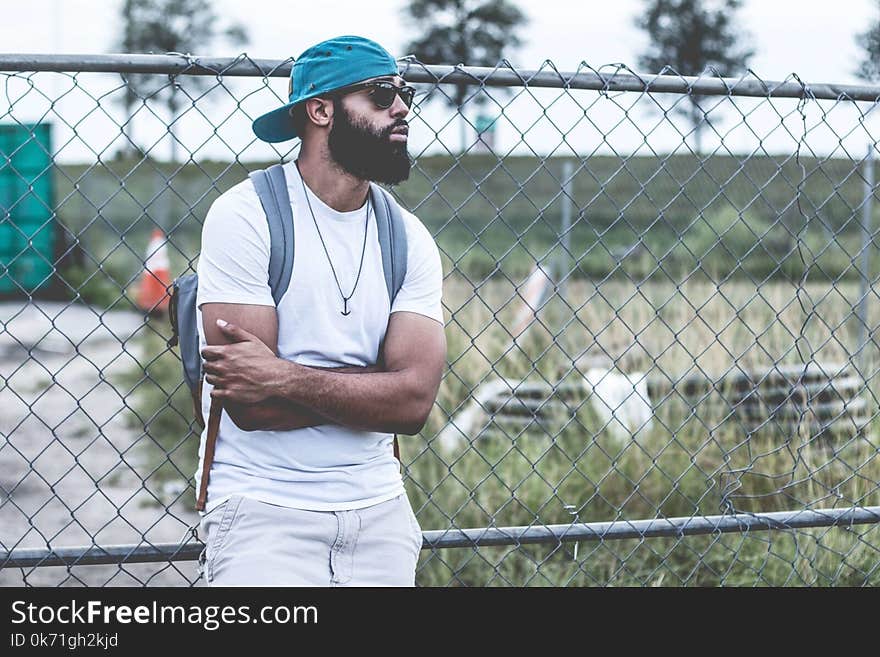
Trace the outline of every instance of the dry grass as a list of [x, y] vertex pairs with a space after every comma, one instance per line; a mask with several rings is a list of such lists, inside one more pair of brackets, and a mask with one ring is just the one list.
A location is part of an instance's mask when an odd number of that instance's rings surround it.
[[[570, 504], [582, 522], [717, 514], [725, 510], [770, 511], [880, 504], [875, 421], [861, 434], [846, 428], [821, 441], [805, 427], [789, 436], [785, 427], [771, 423], [766, 430], [751, 434], [717, 404], [686, 405], [675, 392], [655, 407], [654, 423], [625, 442], [613, 435], [583, 399], [577, 411], [505, 437], [489, 416], [456, 452], [444, 452], [436, 436], [480, 384], [497, 376], [555, 383], [580, 381], [586, 365], [605, 358], [624, 372], [672, 382], [698, 371], [716, 380], [727, 372], [803, 362], [795, 345], [809, 358], [826, 363], [847, 363], [855, 351], [858, 331], [852, 318], [857, 286], [806, 286], [800, 297], [814, 313], [803, 312], [794, 285], [776, 282], [759, 287], [742, 282], [673, 284], [575, 281], [568, 285], [564, 299], [552, 298], [537, 315], [538, 321], [524, 337], [509, 335], [520, 301], [513, 283], [494, 281], [480, 288], [451, 276], [445, 286], [449, 369], [439, 393], [436, 410], [420, 438], [402, 442], [409, 475], [408, 488], [424, 528], [502, 526], [570, 523]], [[873, 566], [879, 544], [872, 529], [856, 528], [850, 532], [824, 529], [795, 533], [617, 541], [582, 546], [576, 560], [570, 546], [460, 549], [424, 554], [421, 573], [423, 584], [826, 584], [877, 582]], [[868, 325], [877, 325], [877, 307], [871, 309]]]
[[[804, 314], [794, 285], [775, 281], [760, 287], [740, 281], [722, 285], [693, 281], [683, 284], [573, 281], [538, 313], [539, 324], [515, 339], [510, 335], [521, 301], [513, 282], [495, 279], [478, 286], [454, 273], [444, 285], [449, 362], [433, 413], [420, 436], [401, 438], [408, 491], [424, 530], [709, 515], [730, 511], [769, 511], [880, 505], [876, 420], [862, 432], [844, 430], [818, 441], [804, 426], [792, 433], [777, 425], [751, 435], [715, 401], [688, 405], [674, 392], [656, 406], [653, 424], [625, 440], [611, 433], [584, 397], [572, 403], [574, 409], [505, 436], [489, 416], [459, 448], [442, 450], [437, 435], [484, 381], [500, 376], [554, 384], [582, 382], [584, 368], [605, 358], [622, 371], [672, 382], [699, 371], [716, 380], [728, 371], [802, 362], [795, 345], [809, 358], [826, 363], [847, 363], [855, 351], [858, 332], [852, 317], [858, 287], [807, 285], [800, 299], [816, 312]], [[874, 525], [851, 528], [582, 543], [575, 558], [572, 544], [449, 549], [423, 552], [418, 581], [423, 585], [839, 585], [880, 583], [875, 567], [880, 545]], [[177, 361], [169, 353], [152, 362], [149, 376], [134, 388], [137, 414], [150, 420], [150, 434], [174, 451], [165, 469], [169, 478], [194, 469], [196, 440], [184, 441], [186, 400], [179, 392], [169, 408], [168, 393], [181, 381]], [[876, 412], [874, 380], [864, 394]], [[875, 303], [868, 320], [872, 327], [880, 320]], [[865, 361], [873, 372], [876, 355], [873, 351]], [[153, 351], [160, 353], [165, 346], [157, 339]], [[169, 458], [156, 450], [156, 463]]]

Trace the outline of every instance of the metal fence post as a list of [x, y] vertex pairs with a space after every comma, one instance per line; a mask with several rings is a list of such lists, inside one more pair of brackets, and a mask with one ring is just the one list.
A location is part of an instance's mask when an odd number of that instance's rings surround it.
[[864, 164], [864, 198], [861, 221], [862, 245], [860, 263], [860, 288], [859, 303], [857, 311], [859, 340], [858, 338], [857, 357], [860, 376], [865, 377], [869, 369], [870, 355], [867, 351], [867, 298], [870, 291], [870, 257], [869, 250], [873, 243], [871, 232], [872, 228], [872, 213], [874, 186], [874, 160], [873, 155], [874, 145], [869, 143]]
[[561, 240], [562, 250], [557, 260], [557, 268], [556, 277], [560, 296], [565, 300], [567, 287], [567, 276], [570, 272], [571, 234], [572, 187], [573, 167], [571, 160], [564, 160], [562, 164], [562, 175], [561, 224]]

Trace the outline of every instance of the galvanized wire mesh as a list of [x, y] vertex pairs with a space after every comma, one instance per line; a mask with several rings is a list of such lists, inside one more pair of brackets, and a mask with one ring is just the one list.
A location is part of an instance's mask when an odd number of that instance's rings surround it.
[[[739, 79], [636, 75], [621, 65], [561, 74], [549, 61], [538, 71], [425, 66], [410, 58], [401, 60], [401, 73], [423, 90], [410, 117], [413, 176], [393, 193], [431, 229], [443, 256], [448, 365], [433, 413], [421, 434], [401, 441], [407, 489], [426, 537], [416, 582], [423, 585], [857, 585], [878, 583], [877, 344], [873, 159], [878, 88], [764, 82], [751, 73]], [[213, 200], [250, 170], [296, 154], [296, 144], [268, 147], [248, 131], [252, 118], [283, 100], [290, 63], [135, 55], [98, 57], [2, 56], [0, 129], [26, 138], [0, 141], [0, 289], [8, 298], [0, 304], [0, 582], [5, 584], [188, 585], [197, 583], [192, 480], [199, 434], [165, 320], [143, 312], [136, 296], [156, 227], [175, 275], [195, 267], [202, 219]], [[447, 105], [455, 84], [468, 84], [469, 95], [461, 108]], [[704, 112], [698, 126], [686, 123], [691, 102]], [[51, 123], [51, 143], [38, 136], [38, 125]]]

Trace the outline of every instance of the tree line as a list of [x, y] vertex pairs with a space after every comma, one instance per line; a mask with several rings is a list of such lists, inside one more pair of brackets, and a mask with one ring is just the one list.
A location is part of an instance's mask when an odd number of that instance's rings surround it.
[[[696, 76], [707, 73], [728, 78], [745, 73], [754, 54], [750, 36], [739, 26], [743, 0], [643, 0], [642, 8], [633, 23], [649, 37], [649, 44], [636, 60], [641, 72]], [[522, 35], [528, 24], [528, 16], [511, 0], [410, 0], [402, 9], [402, 19], [417, 35], [406, 43], [403, 50], [423, 63], [493, 67], [506, 60], [523, 44]], [[219, 42], [236, 47], [248, 45], [249, 37], [244, 25], [234, 23], [223, 24], [210, 0], [124, 0], [121, 7], [122, 31], [117, 45], [126, 53], [193, 53], [213, 47]], [[173, 76], [166, 81], [153, 76], [126, 74], [123, 103], [128, 117], [147, 99], [163, 103], [171, 118], [169, 128], [172, 139], [172, 161], [176, 160], [174, 121], [186, 100], [180, 81]], [[460, 152], [467, 150], [467, 125], [465, 105], [482, 106], [489, 98], [465, 82], [451, 85], [451, 93], [437, 85], [427, 87], [423, 103], [436, 99], [455, 109], [460, 118]], [[880, 14], [866, 30], [855, 37], [864, 54], [854, 73], [868, 81], [880, 80]], [[697, 153], [701, 150], [702, 135], [711, 125], [705, 109], [705, 98], [693, 94], [673, 109], [690, 123]], [[211, 81], [197, 75], [186, 78], [186, 91], [191, 99]], [[126, 135], [131, 149], [140, 151], [129, 131]], [[492, 92], [496, 97], [510, 91], [500, 87]], [[122, 131], [132, 122], [129, 117]]]

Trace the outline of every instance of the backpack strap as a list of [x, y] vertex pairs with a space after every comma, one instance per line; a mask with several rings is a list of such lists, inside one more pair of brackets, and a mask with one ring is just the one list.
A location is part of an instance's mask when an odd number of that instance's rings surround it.
[[288, 193], [286, 180], [282, 165], [276, 164], [267, 169], [255, 171], [249, 174], [267, 218], [270, 236], [270, 257], [268, 271], [268, 280], [276, 307], [287, 289], [290, 281], [293, 266], [294, 250], [294, 241], [293, 218], [290, 199]]
[[[270, 256], [268, 270], [268, 280], [276, 307], [288, 287], [292, 273], [294, 253], [294, 228], [292, 211], [285, 176], [282, 165], [276, 164], [265, 170], [257, 170], [249, 174], [267, 218], [270, 237]], [[196, 506], [197, 511], [203, 511], [206, 503], [209, 475], [213, 459], [222, 410], [222, 405], [212, 400], [209, 413], [206, 441], [199, 493]], [[201, 380], [199, 386], [199, 400], [201, 400]]]
[[389, 193], [374, 183], [371, 183], [371, 195], [377, 222], [378, 236], [382, 257], [383, 269], [390, 302], [392, 306], [397, 294], [402, 286], [407, 271], [407, 244], [405, 226], [399, 206]]
[[[392, 307], [397, 294], [401, 288], [406, 274], [407, 266], [407, 243], [405, 226], [399, 206], [386, 190], [371, 182], [371, 197], [376, 218], [384, 274], [390, 305]], [[402, 467], [397, 435], [395, 433], [393, 441], [393, 453]], [[384, 345], [384, 339], [380, 347], [380, 352]]]
[[204, 511], [207, 498], [207, 490], [209, 479], [210, 470], [214, 457], [215, 448], [222, 410], [222, 404], [218, 401], [212, 398], [209, 413], [205, 450], [203, 456], [203, 466], [197, 502], [195, 508], [198, 511]]

